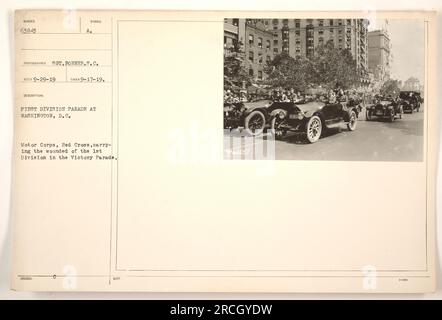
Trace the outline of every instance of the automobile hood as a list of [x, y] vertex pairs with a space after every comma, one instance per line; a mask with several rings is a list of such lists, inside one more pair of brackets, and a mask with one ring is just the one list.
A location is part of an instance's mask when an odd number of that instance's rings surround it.
[[244, 105], [246, 109], [264, 108], [266, 108], [273, 102], [270, 100], [258, 100], [260, 101], [250, 102], [245, 102]]
[[376, 108], [381, 108], [386, 107], [392, 104], [392, 102], [390, 101], [383, 100], [376, 104]]
[[315, 102], [310, 102], [302, 104], [296, 104], [296, 107], [300, 110], [298, 111], [309, 112], [313, 112], [318, 110], [325, 106], [325, 103], [321, 102], [319, 102], [313, 101]]

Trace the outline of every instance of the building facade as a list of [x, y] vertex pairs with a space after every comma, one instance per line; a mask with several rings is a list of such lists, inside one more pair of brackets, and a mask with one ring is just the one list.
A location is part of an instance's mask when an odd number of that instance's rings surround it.
[[388, 34], [386, 30], [377, 30], [368, 32], [368, 62], [369, 72], [373, 74], [375, 79], [382, 82], [388, 80], [390, 77], [390, 61], [391, 57], [390, 52], [390, 40]]
[[265, 79], [265, 75], [264, 68], [267, 62], [270, 62], [274, 56], [272, 41], [273, 34], [269, 32], [266, 24], [266, 20], [258, 19], [225, 19], [224, 24], [224, 47], [225, 55], [227, 55], [231, 52], [231, 48], [238, 45], [241, 51], [245, 56], [245, 62], [247, 71], [254, 79], [259, 80]]
[[[368, 20], [364, 19], [225, 19], [224, 44], [228, 46], [236, 41], [241, 44], [245, 53], [250, 75], [258, 79], [265, 79], [264, 68], [265, 62], [272, 60], [275, 55], [285, 52], [293, 57], [309, 57], [314, 55], [316, 47], [331, 41], [337, 49], [348, 49], [352, 54], [362, 78], [368, 78], [368, 47], [367, 34]], [[237, 37], [233, 37], [234, 32], [229, 32], [232, 28], [237, 30]]]
[[414, 77], [410, 77], [405, 81], [404, 82], [402, 89], [402, 90], [411, 91], [423, 91], [423, 88], [421, 84], [420, 83], [419, 79], [418, 79]]

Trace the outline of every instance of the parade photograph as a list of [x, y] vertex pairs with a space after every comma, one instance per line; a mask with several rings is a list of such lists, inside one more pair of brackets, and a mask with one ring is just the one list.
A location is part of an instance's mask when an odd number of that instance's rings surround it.
[[[330, 19], [224, 19], [224, 92], [223, 113], [224, 135], [224, 159], [233, 160], [241, 159], [383, 161], [423, 161], [425, 104], [424, 99], [425, 67], [425, 26], [423, 20]], [[264, 156], [258, 151], [264, 150]]]

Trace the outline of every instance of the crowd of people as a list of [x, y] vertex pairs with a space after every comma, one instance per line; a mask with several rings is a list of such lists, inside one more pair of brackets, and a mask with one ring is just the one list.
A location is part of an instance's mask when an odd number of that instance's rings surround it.
[[319, 93], [302, 93], [293, 89], [284, 89], [278, 88], [270, 91], [267, 96], [260, 96], [249, 94], [244, 90], [237, 92], [228, 89], [224, 91], [224, 102], [229, 103], [248, 102], [261, 99], [268, 99], [277, 102], [285, 102], [304, 103], [312, 101], [319, 101], [327, 103], [349, 102], [354, 101], [361, 100], [364, 98], [364, 94], [354, 89], [348, 90], [344, 90], [341, 88], [331, 89], [327, 91], [322, 91]]
[[243, 90], [239, 91], [240, 92], [235, 92], [229, 89], [225, 90], [224, 91], [224, 103], [233, 103], [246, 102], [250, 101], [250, 99], [247, 95], [247, 92]]

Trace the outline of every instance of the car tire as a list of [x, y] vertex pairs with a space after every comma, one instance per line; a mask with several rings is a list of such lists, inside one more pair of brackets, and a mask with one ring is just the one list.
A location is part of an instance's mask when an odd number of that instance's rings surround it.
[[372, 119], [371, 113], [370, 110], [366, 110], [366, 119], [367, 121], [371, 121]]
[[266, 123], [266, 119], [264, 115], [261, 111], [256, 110], [254, 111], [253, 111], [245, 118], [244, 125], [245, 130], [248, 135], [255, 136], [262, 134], [265, 128]]
[[[286, 132], [286, 130], [278, 130], [278, 122], [281, 122], [285, 120], [286, 115], [287, 111], [282, 109], [276, 109], [271, 112], [270, 117], [271, 118], [270, 123], [270, 131], [276, 140], [280, 140], [281, 139], [285, 136]], [[282, 113], [284, 114], [284, 118], [280, 118], [280, 117], [281, 112]]]
[[347, 123], [347, 127], [349, 131], [354, 131], [356, 129], [357, 123], [357, 116], [355, 111], [351, 111], [349, 117], [349, 122]]
[[278, 116], [274, 116], [271, 121], [271, 132], [275, 139], [277, 140], [281, 140], [285, 135], [285, 131], [281, 130], [278, 129], [277, 126], [278, 121], [282, 121], [284, 119], [280, 119]]
[[392, 109], [392, 111], [390, 111], [390, 115], [389, 120], [390, 122], [394, 122], [395, 120], [395, 113]]
[[308, 121], [306, 125], [306, 133], [307, 139], [310, 143], [314, 143], [318, 141], [322, 133], [322, 122], [319, 116], [312, 116]]

